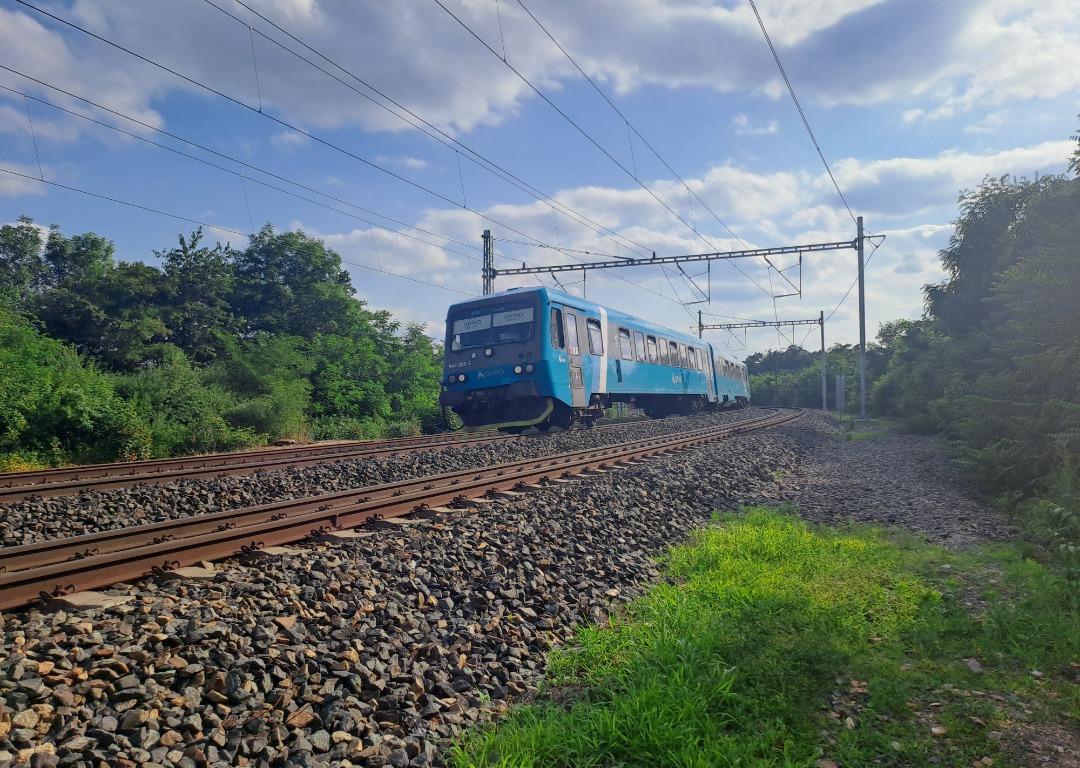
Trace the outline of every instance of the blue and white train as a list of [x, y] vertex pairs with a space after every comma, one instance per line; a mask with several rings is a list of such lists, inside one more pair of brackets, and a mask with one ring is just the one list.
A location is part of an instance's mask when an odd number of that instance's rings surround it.
[[496, 427], [511, 432], [530, 427], [568, 427], [577, 422], [590, 426], [613, 402], [631, 403], [652, 417], [747, 405], [750, 396], [745, 366], [716, 352], [709, 343], [580, 298], [546, 288], [515, 289], [450, 306], [447, 317], [443, 384], [439, 402], [461, 417], [466, 429]]

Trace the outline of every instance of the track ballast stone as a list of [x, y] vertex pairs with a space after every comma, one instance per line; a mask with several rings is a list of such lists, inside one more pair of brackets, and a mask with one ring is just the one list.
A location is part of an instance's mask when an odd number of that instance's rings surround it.
[[693, 426], [733, 423], [753, 415], [753, 411], [732, 411], [697, 417], [638, 422], [600, 429], [560, 432], [479, 446], [445, 447], [388, 457], [374, 457], [237, 476], [228, 475], [211, 479], [190, 479], [158, 485], [140, 484], [127, 488], [46, 499], [33, 497], [0, 507], [0, 548], [113, 529], [337, 492], [451, 472], [470, 467], [483, 467], [686, 431]]
[[[508, 497], [405, 527], [384, 525], [369, 538], [301, 546], [297, 555], [222, 563], [214, 580], [190, 584], [146, 580], [109, 591], [134, 598], [122, 607], [74, 612], [32, 609], [0, 616], [0, 765], [63, 766], [426, 766], [439, 764], [438, 744], [511, 701], [527, 698], [542, 678], [547, 650], [572, 640], [576, 626], [599, 621], [657, 580], [655, 557], [707, 522], [712, 510], [804, 499], [824, 516], [831, 496], [845, 515], [885, 518], [957, 542], [1001, 529], [987, 507], [964, 508], [962, 520], [951, 517], [957, 506], [945, 487], [928, 487], [919, 452], [885, 449], [890, 439], [839, 445], [826, 436], [836, 428], [821, 414], [810, 414], [792, 425], [679, 453], [618, 471], [594, 474], [540, 492]], [[843, 495], [856, 466], [915, 478], [856, 504]], [[317, 474], [325, 483], [341, 465], [329, 465]]]

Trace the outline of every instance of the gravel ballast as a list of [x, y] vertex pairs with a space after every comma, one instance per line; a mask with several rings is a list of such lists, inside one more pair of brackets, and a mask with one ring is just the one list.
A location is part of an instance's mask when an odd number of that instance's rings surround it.
[[[795, 502], [815, 521], [868, 520], [919, 530], [932, 540], [956, 547], [1003, 534], [1005, 527], [993, 512], [964, 492], [934, 442], [909, 436], [840, 444], [828, 436], [837, 426], [823, 414], [810, 414], [791, 425], [640, 463], [629, 469], [593, 474], [538, 492], [504, 498], [403, 526], [384, 524], [368, 538], [298, 546], [295, 554], [221, 563], [213, 579], [197, 582], [147, 580], [107, 591], [132, 600], [110, 608], [63, 611], [54, 607], [3, 614], [0, 624], [0, 766], [183, 766], [437, 766], [440, 741], [534, 691], [543, 675], [545, 652], [572, 639], [576, 626], [601, 620], [657, 579], [654, 557], [707, 521], [711, 511], [755, 503]], [[401, 479], [395, 473], [447, 471], [475, 458], [478, 464], [511, 460], [539, 450], [567, 450], [591, 440], [624, 440], [674, 428], [675, 420], [514, 442], [513, 450], [464, 456], [444, 451], [386, 461], [369, 469], [333, 466], [263, 477], [183, 489], [183, 497], [221, 494], [261, 500], [316, 485], [328, 493], [368, 472], [380, 482]], [[142, 510], [143, 519], [175, 514], [168, 489], [144, 487], [92, 501], [112, 505], [111, 520], [122, 523], [122, 505]], [[30, 502], [21, 505], [14, 531], [34, 512]], [[64, 525], [50, 522], [37, 530], [59, 535]], [[89, 500], [68, 500], [70, 517]], [[727, 414], [702, 420], [740, 418]]]

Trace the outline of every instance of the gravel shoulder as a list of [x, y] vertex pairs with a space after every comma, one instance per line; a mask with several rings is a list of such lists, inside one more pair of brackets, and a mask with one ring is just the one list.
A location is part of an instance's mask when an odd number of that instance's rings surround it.
[[1014, 533], [1003, 516], [982, 499], [959, 467], [947, 454], [946, 445], [936, 437], [913, 435], [887, 435], [863, 440], [845, 441], [835, 440], [836, 426], [818, 414], [818, 429], [800, 430], [795, 439], [801, 439], [800, 463], [790, 475], [781, 478], [785, 497], [799, 506], [800, 514], [811, 522], [829, 524], [852, 521], [899, 527], [920, 532], [931, 542], [949, 548], [961, 548], [985, 541], [1006, 540]]
[[[127, 603], [90, 610], [35, 609], [0, 615], [0, 768], [10, 765], [111, 766], [395, 766], [437, 766], [440, 742], [510, 702], [530, 696], [543, 677], [545, 652], [572, 639], [576, 626], [600, 621], [658, 578], [653, 558], [708, 521], [712, 510], [793, 501], [817, 523], [853, 519], [913, 528], [951, 547], [1005, 535], [1005, 526], [993, 511], [966, 493], [936, 444], [917, 438], [900, 437], [843, 444], [831, 438], [837, 427], [823, 414], [811, 413], [792, 425], [641, 463], [631, 469], [590, 475], [542, 492], [498, 500], [404, 527], [387, 525], [366, 539], [298, 546], [292, 555], [218, 564], [213, 580], [190, 583], [149, 580], [108, 590]], [[92, 526], [96, 507], [110, 526], [135, 509], [147, 519], [235, 496], [236, 503], [323, 488], [325, 492], [363, 476], [382, 483], [401, 474], [473, 460], [495, 463], [537, 450], [545, 439], [563, 450], [600, 437], [583, 431], [525, 442], [510, 450], [465, 457], [445, 451], [363, 468], [332, 465], [316, 471], [165, 490], [143, 487], [131, 492], [20, 509], [6, 517], [11, 539], [53, 535], [80, 509], [79, 526]], [[623, 439], [672, 425], [626, 425]]]

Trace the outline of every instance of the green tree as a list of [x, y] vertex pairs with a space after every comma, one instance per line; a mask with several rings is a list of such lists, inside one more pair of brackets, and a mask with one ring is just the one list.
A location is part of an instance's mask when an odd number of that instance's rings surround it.
[[29, 217], [21, 216], [17, 225], [5, 225], [0, 228], [0, 296], [6, 296], [11, 305], [23, 309], [28, 308], [30, 298], [39, 292], [47, 276], [48, 270], [42, 255], [44, 239], [41, 229], [37, 227]]
[[317, 333], [343, 333], [349, 328], [356, 306], [347, 272], [342, 270], [340, 256], [319, 241], [300, 232], [276, 233], [269, 223], [252, 237], [248, 247], [235, 255], [235, 284], [232, 297], [233, 312], [244, 319], [247, 335], [261, 332], [298, 336], [311, 341]]
[[235, 288], [235, 274], [232, 262], [235, 253], [229, 248], [218, 244], [213, 248], [200, 245], [204, 233], [197, 229], [187, 240], [183, 235], [179, 236], [179, 247], [155, 254], [162, 259], [166, 283], [167, 296], [163, 317], [168, 330], [169, 341], [177, 346], [197, 365], [204, 365], [214, 361], [226, 351], [226, 338], [238, 336], [241, 324], [234, 315], [228, 299]]
[[112, 461], [144, 457], [149, 451], [149, 432], [132, 406], [117, 396], [109, 378], [86, 363], [72, 348], [39, 333], [27, 321], [8, 309], [0, 308], [0, 451], [29, 453], [49, 463]]

